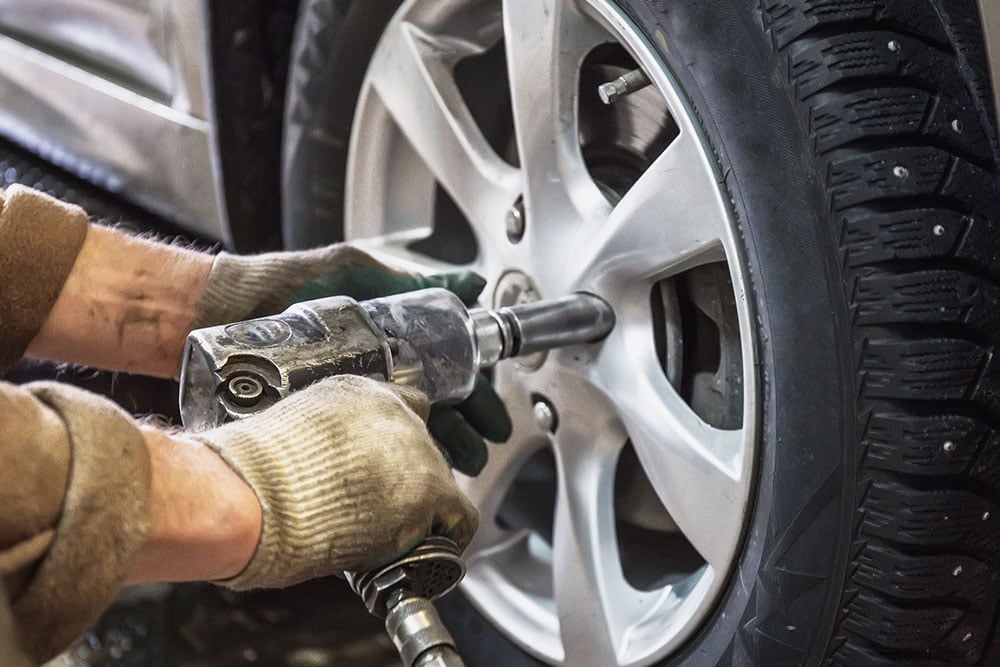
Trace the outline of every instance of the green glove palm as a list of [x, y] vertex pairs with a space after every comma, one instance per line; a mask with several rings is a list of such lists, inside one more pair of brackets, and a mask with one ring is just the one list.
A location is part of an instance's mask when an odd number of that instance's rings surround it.
[[[455, 406], [433, 406], [427, 426], [454, 468], [466, 475], [475, 476], [484, 468], [488, 455], [485, 439], [502, 443], [510, 437], [511, 421], [504, 404], [484, 375], [480, 375], [472, 395], [465, 401]], [[292, 303], [337, 295], [363, 300], [427, 288], [438, 287], [452, 291], [468, 306], [473, 306], [485, 286], [485, 280], [474, 272], [462, 271], [425, 276], [418, 274], [396, 272], [377, 266], [353, 266], [334, 271], [307, 282], [292, 296]]]

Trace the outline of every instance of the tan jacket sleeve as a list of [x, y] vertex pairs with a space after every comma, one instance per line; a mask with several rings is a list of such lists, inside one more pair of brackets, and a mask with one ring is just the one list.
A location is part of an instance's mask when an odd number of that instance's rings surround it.
[[6, 595], [2, 583], [0, 583], [0, 664], [10, 667], [30, 667], [30, 662], [20, 644], [19, 636], [16, 631], [13, 616], [8, 605], [4, 602]]
[[[43, 382], [19, 388], [0, 382], [0, 608], [0, 633], [9, 634], [12, 622], [16, 637], [0, 637], [7, 649], [20, 645], [30, 662], [39, 663], [54, 656], [95, 621], [123, 583], [131, 561], [145, 537], [148, 519], [149, 461], [143, 438], [130, 416], [105, 399], [71, 387]], [[0, 374], [19, 359], [49, 314], [81, 249], [88, 227], [85, 211], [19, 185], [0, 193]]]
[[87, 216], [81, 208], [61, 202], [40, 192], [15, 184], [0, 196], [0, 374], [19, 359], [44, 322], [67, 278], [85, 239], [88, 227]]
[[0, 382], [0, 558], [0, 572], [22, 644], [31, 660], [39, 663], [54, 656], [96, 620], [124, 582], [134, 556], [143, 543], [148, 529], [149, 459], [144, 439], [131, 417], [108, 400], [82, 390], [55, 383], [36, 383], [18, 387]]

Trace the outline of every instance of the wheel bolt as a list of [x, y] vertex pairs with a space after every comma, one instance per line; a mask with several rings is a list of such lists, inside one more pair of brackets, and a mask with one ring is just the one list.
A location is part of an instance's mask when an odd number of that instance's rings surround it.
[[523, 199], [519, 198], [515, 204], [509, 208], [505, 215], [505, 223], [507, 236], [511, 243], [519, 243], [523, 237], [525, 230], [525, 212]]
[[601, 84], [598, 88], [598, 93], [602, 101], [607, 105], [611, 105], [621, 99], [650, 85], [651, 81], [641, 69], [635, 69], [614, 80]]
[[554, 434], [558, 424], [558, 419], [554, 409], [548, 401], [543, 398], [538, 398], [533, 405], [533, 412], [536, 424], [543, 430]]

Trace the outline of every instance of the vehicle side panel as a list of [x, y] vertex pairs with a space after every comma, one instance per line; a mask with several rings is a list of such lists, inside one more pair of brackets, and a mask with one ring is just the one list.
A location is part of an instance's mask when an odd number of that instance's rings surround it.
[[205, 0], [31, 0], [0, 0], [0, 135], [83, 178], [116, 193], [206, 237], [227, 242], [230, 238], [221, 190], [211, 104], [211, 69], [207, 48]]
[[176, 85], [168, 60], [167, 37], [162, 17], [151, 5], [151, 0], [31, 0], [0, 0], [0, 30], [50, 53], [63, 55], [67, 60], [89, 67], [107, 78], [146, 91], [151, 97], [169, 103]]

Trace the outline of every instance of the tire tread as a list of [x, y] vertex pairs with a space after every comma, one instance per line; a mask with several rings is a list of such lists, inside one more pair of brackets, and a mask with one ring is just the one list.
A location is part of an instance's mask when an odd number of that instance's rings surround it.
[[779, 62], [785, 62], [790, 89], [828, 197], [854, 331], [860, 442], [855, 530], [841, 607], [827, 657], [835, 664], [874, 664], [895, 659], [917, 664], [975, 663], [995, 653], [1000, 579], [1000, 391], [1000, 253], [997, 131], [978, 13], [974, 0], [760, 0], [763, 24]]

